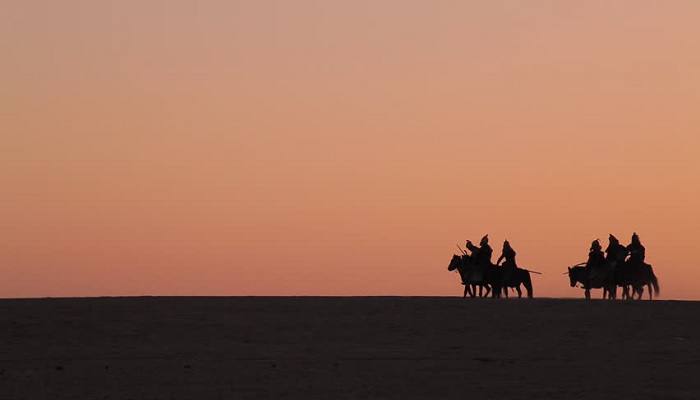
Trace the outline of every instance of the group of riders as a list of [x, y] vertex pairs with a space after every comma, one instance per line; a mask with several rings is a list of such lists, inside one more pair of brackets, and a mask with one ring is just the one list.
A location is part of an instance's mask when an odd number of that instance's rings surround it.
[[[575, 281], [581, 283], [586, 292], [587, 298], [591, 288], [604, 288], [604, 296], [612, 290], [611, 298], [614, 298], [614, 287], [618, 285], [624, 288], [623, 297], [629, 297], [628, 290], [628, 285], [641, 296], [641, 284], [652, 284], [658, 293], [657, 281], [649, 264], [645, 264], [645, 248], [636, 232], [632, 235], [630, 244], [624, 246], [614, 235], [610, 234], [608, 247], [604, 251], [598, 238], [591, 243], [587, 261], [572, 268], [578, 270], [576, 280], [570, 267], [569, 274], [572, 279], [572, 287]], [[468, 260], [472, 270], [460, 271], [462, 282], [465, 286], [488, 283], [488, 277], [484, 275], [484, 279], [479, 278], [475, 279], [476, 275], [486, 274], [494, 267], [499, 267], [496, 272], [492, 272], [491, 276], [497, 275], [491, 282], [489, 286], [502, 286], [504, 290], [511, 286], [520, 293], [519, 287], [520, 283], [526, 284], [526, 288], [531, 291], [529, 272], [534, 272], [518, 268], [516, 261], [516, 253], [508, 240], [504, 240], [501, 254], [494, 265], [492, 262], [493, 250], [489, 244], [489, 237], [485, 234], [477, 247], [470, 240], [466, 240], [466, 247], [472, 254], [462, 250], [461, 260]], [[449, 270], [453, 270], [455, 264], [451, 264]]]
[[[645, 263], [645, 249], [636, 233], [633, 233], [630, 244], [624, 247], [614, 235], [610, 234], [608, 247], [603, 251], [599, 239], [594, 240], [591, 245], [586, 262], [579, 264], [578, 268], [583, 267], [583, 273], [579, 273], [577, 278], [572, 272], [576, 267], [569, 269], [572, 286], [577, 282], [581, 283], [586, 292], [586, 297], [590, 297], [590, 288], [603, 288], [603, 297], [615, 298], [615, 286], [623, 286], [623, 298], [629, 298], [636, 293], [640, 299], [645, 285], [649, 288], [650, 299], [653, 291], [658, 295], [658, 281], [651, 266]], [[630, 295], [629, 291], [630, 286], [634, 292]]]
[[[489, 244], [488, 234], [483, 236], [478, 246], [476, 246], [469, 240], [466, 241], [466, 247], [471, 253], [471, 257], [475, 265], [485, 267], [492, 264], [492, 258], [493, 250]], [[503, 244], [502, 252], [496, 263], [496, 266], [502, 266], [504, 273], [507, 277], [513, 273], [518, 267], [515, 260], [516, 254], [515, 250], [512, 248], [508, 240], [505, 240]], [[501, 265], [501, 260], [504, 263]]]
[[519, 287], [524, 284], [528, 297], [533, 297], [530, 271], [518, 268], [515, 259], [516, 253], [507, 240], [504, 241], [501, 255], [493, 265], [492, 260], [493, 250], [489, 244], [489, 239], [487, 234], [481, 240], [478, 247], [469, 240], [466, 241], [466, 248], [472, 253], [470, 254], [460, 248], [462, 252], [461, 257], [455, 254], [447, 270], [451, 271], [457, 269], [460, 273], [465, 290], [464, 297], [468, 294], [474, 297], [478, 286], [480, 296], [482, 296], [482, 290], [486, 290], [486, 297], [490, 291], [493, 297], [500, 297], [501, 293], [507, 297], [509, 288], [517, 291], [519, 297], [523, 295]]
[[585, 267], [589, 275], [593, 274], [605, 268], [614, 270], [618, 268], [627, 267], [635, 268], [640, 267], [644, 264], [645, 258], [645, 248], [641, 243], [639, 237], [635, 232], [632, 236], [630, 244], [626, 246], [622, 245], [614, 235], [610, 234], [608, 248], [603, 252], [599, 239], [592, 241]]
[[[589, 274], [593, 274], [600, 270], [605, 268], [614, 269], [627, 266], [632, 268], [642, 266], [645, 260], [645, 248], [642, 244], [636, 232], [632, 236], [630, 244], [626, 246], [622, 245], [614, 235], [610, 234], [608, 247], [603, 251], [599, 239], [597, 239], [592, 242], [585, 267]], [[485, 266], [491, 264], [493, 250], [489, 244], [489, 239], [487, 234], [481, 240], [479, 246], [475, 246], [470, 240], [466, 241], [466, 248], [472, 252], [471, 256], [476, 265]], [[516, 252], [511, 246], [508, 240], [504, 240], [501, 254], [495, 265], [499, 266], [503, 260], [504, 271], [517, 269], [517, 264], [515, 260]]]

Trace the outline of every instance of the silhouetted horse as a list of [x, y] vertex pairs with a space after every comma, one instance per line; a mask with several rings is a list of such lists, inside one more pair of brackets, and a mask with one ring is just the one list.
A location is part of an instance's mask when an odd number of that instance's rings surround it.
[[[637, 299], [641, 299], [644, 291], [644, 286], [648, 286], [649, 300], [653, 299], [652, 293], [658, 297], [660, 291], [657, 279], [650, 264], [644, 263], [640, 265], [632, 265], [626, 264], [622, 266], [615, 271], [614, 278], [616, 285], [624, 288], [623, 297], [627, 294], [627, 298], [633, 298], [637, 294]], [[631, 286], [633, 290], [631, 297], [629, 295], [627, 286]]]
[[502, 289], [502, 275], [499, 267], [492, 264], [485, 266], [477, 266], [469, 255], [454, 255], [448, 267], [448, 271], [458, 270], [465, 286], [464, 297], [469, 293], [471, 297], [476, 296], [476, 287], [479, 286], [479, 295], [482, 295], [482, 289], [486, 287], [486, 293], [482, 296], [486, 297], [490, 292], [493, 297], [500, 297]]
[[610, 272], [606, 269], [599, 269], [589, 275], [588, 272], [584, 266], [575, 266], [573, 267], [568, 267], [568, 275], [570, 279], [571, 287], [575, 287], [577, 283], [581, 283], [585, 290], [585, 298], [590, 300], [590, 289], [595, 288], [603, 288], [603, 298], [605, 299], [608, 293], [614, 294], [616, 287], [612, 279]]
[[457, 270], [461, 277], [462, 283], [465, 287], [463, 297], [466, 297], [468, 293], [471, 297], [475, 297], [477, 292], [476, 291], [477, 286], [479, 286], [479, 296], [482, 297], [484, 286], [486, 289], [486, 297], [491, 290], [490, 286], [484, 284], [480, 278], [474, 276], [473, 266], [471, 262], [465, 262], [464, 258], [470, 257], [467, 255], [460, 256], [458, 255], [454, 255], [448, 267], [448, 271], [452, 271]]
[[448, 271], [452, 271], [457, 270], [461, 278], [462, 283], [465, 287], [463, 297], [466, 297], [468, 293], [471, 297], [475, 297], [471, 289], [470, 290], [469, 274], [463, 266], [463, 261], [460, 256], [455, 254], [452, 258], [451, 262], [448, 266]]
[[[508, 288], [515, 288], [518, 294], [518, 298], [522, 298], [522, 292], [520, 288], [521, 284], [526, 288], [527, 292], [528, 298], [533, 298], [533, 289], [530, 275], [529, 271], [521, 268], [516, 268], [513, 272], [511, 277], [505, 270], [502, 274], [504, 279], [502, 284], [503, 288], [503, 293], [507, 298], [508, 296], [507, 292]], [[506, 267], [498, 267], [501, 268], [508, 268]]]

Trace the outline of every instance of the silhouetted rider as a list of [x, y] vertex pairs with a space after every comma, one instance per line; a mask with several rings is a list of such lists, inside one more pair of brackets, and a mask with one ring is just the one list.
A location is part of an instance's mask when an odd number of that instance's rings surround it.
[[592, 278], [601, 276], [604, 266], [606, 262], [604, 252], [603, 254], [602, 247], [598, 239], [595, 239], [591, 244], [588, 255], [588, 259], [585, 265], [586, 277], [585, 281], [584, 286], [590, 288], [590, 281]]
[[609, 244], [605, 251], [606, 253], [605, 262], [606, 260], [606, 265], [612, 268], [623, 265], [624, 262], [627, 255], [627, 251], [626, 247], [622, 245], [619, 241], [614, 235], [610, 234], [609, 237]]
[[513, 277], [517, 268], [515, 259], [516, 253], [507, 240], [505, 240], [503, 244], [502, 253], [498, 259], [496, 265], [500, 265], [501, 261], [505, 259], [503, 266], [503, 277], [506, 282], [510, 281]]
[[598, 239], [597, 239], [592, 242], [588, 255], [588, 259], [585, 265], [586, 269], [597, 268], [602, 267], [605, 263], [605, 256], [602, 250], [602, 247]]
[[503, 267], [517, 268], [515, 259], [516, 253], [507, 240], [505, 240], [503, 244], [502, 253], [498, 259], [496, 265], [500, 265], [501, 261], [505, 259], [505, 262], [503, 263]]
[[626, 248], [626, 249], [630, 256], [628, 262], [630, 266], [638, 266], [643, 264], [645, 260], [645, 247], [642, 245], [638, 236], [635, 231], [632, 236], [631, 242]]
[[466, 247], [472, 252], [472, 256], [476, 264], [482, 266], [486, 266], [491, 264], [491, 260], [493, 251], [488, 242], [488, 235], [486, 235], [481, 239], [479, 247], [475, 246], [470, 240], [467, 240]]

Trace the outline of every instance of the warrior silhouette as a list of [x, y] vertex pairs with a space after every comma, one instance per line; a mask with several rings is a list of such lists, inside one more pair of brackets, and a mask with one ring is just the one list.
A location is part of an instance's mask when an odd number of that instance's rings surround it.
[[472, 252], [472, 256], [476, 264], [482, 266], [486, 266], [491, 264], [491, 260], [493, 251], [488, 242], [488, 234], [481, 238], [479, 247], [475, 246], [470, 240], [467, 240], [466, 247]]
[[635, 232], [632, 236], [630, 244], [626, 248], [627, 252], [629, 252], [629, 256], [628, 263], [631, 266], [639, 266], [643, 264], [645, 260], [645, 247], [641, 243], [639, 237]]

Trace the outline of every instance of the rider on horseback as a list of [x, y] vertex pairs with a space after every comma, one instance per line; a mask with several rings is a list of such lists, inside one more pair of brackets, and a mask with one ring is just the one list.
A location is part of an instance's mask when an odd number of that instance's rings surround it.
[[605, 262], [605, 257], [602, 248], [598, 239], [595, 239], [591, 244], [587, 261], [585, 267], [589, 270], [594, 268], [598, 268], [603, 266]]
[[496, 265], [499, 265], [504, 258], [505, 260], [503, 264], [503, 277], [505, 281], [511, 280], [515, 273], [517, 266], [515, 259], [516, 253], [507, 240], [505, 240], [503, 244], [502, 253], [498, 259]]
[[629, 253], [628, 265], [634, 267], [643, 265], [645, 258], [645, 247], [642, 245], [638, 236], [635, 231], [632, 236], [631, 243], [625, 248]]
[[610, 234], [609, 237], [609, 244], [605, 251], [606, 255], [605, 259], [606, 265], [613, 269], [624, 264], [625, 259], [628, 251], [626, 247], [620, 243], [618, 239], [614, 235]]
[[602, 247], [598, 239], [597, 239], [592, 242], [589, 250], [588, 259], [585, 265], [585, 274], [587, 281], [583, 285], [590, 288], [590, 281], [591, 277], [596, 277], [602, 273], [602, 269], [605, 264], [605, 256], [602, 250]]
[[493, 251], [488, 242], [488, 234], [481, 239], [479, 248], [476, 246], [469, 240], [466, 241], [466, 247], [472, 252], [471, 256], [475, 263], [477, 265], [485, 267], [491, 264], [491, 260]]

